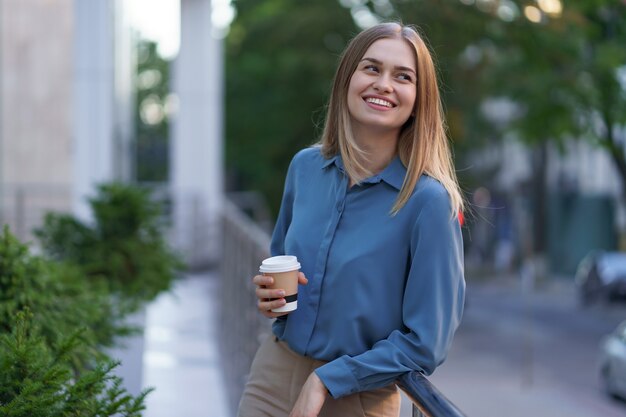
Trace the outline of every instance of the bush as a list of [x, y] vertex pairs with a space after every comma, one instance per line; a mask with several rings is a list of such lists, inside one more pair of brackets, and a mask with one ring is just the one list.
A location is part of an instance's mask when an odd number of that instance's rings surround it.
[[149, 389], [134, 398], [121, 387], [121, 380], [110, 373], [117, 364], [110, 362], [99, 362], [93, 370], [75, 376], [68, 361], [79, 347], [81, 336], [80, 331], [59, 340], [57, 344], [51, 346], [41, 335], [31, 319], [31, 315], [26, 310], [16, 314], [9, 333], [0, 334], [0, 416], [7, 417], [97, 417], [115, 416], [138, 417], [145, 408], [144, 401]]
[[47, 214], [43, 227], [35, 232], [40, 240], [43, 249], [51, 258], [76, 265], [93, 281], [104, 281], [110, 286], [114, 293], [131, 302], [134, 308], [154, 298], [161, 292], [169, 289], [176, 274], [182, 267], [181, 259], [167, 246], [159, 226], [160, 209], [150, 198], [147, 191], [125, 184], [114, 183], [99, 186], [97, 196], [89, 200], [93, 215], [93, 224], [87, 224], [69, 215], [59, 214]]
[[80, 346], [76, 346], [69, 357], [70, 362], [77, 373], [93, 366], [93, 358], [104, 357], [100, 352], [101, 347], [113, 345], [116, 337], [127, 335], [132, 330], [122, 324], [125, 312], [120, 310], [113, 300], [105, 285], [86, 281], [81, 271], [69, 265], [52, 262], [30, 254], [27, 246], [19, 242], [5, 227], [0, 239], [0, 333], [8, 333], [12, 331], [16, 314], [26, 309], [30, 310], [32, 323], [38, 328], [41, 337], [49, 347], [58, 345], [62, 338], [80, 329]]

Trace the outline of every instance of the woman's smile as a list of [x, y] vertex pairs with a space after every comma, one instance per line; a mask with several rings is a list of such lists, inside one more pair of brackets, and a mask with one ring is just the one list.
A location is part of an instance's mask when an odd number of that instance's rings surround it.
[[371, 107], [377, 110], [386, 110], [395, 107], [395, 104], [388, 100], [384, 98], [381, 98], [373, 96], [366, 96], [365, 98], [364, 96], [364, 101], [371, 105]]

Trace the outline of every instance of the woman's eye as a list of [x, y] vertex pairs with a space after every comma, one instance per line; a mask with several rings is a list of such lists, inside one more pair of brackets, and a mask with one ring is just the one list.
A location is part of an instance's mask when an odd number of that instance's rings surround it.
[[400, 73], [399, 75], [398, 73], [398, 78], [402, 80], [411, 82], [412, 80], [412, 78], [410, 74], [404, 73]]
[[365, 70], [374, 72], [378, 72], [378, 68], [374, 65], [368, 65], [364, 67]]

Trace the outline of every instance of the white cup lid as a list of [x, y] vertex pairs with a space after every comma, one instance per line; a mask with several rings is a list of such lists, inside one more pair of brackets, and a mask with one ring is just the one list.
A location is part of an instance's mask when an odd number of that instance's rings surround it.
[[268, 258], [262, 261], [262, 263], [259, 269], [260, 273], [275, 273], [286, 272], [300, 269], [301, 265], [298, 261], [296, 256], [282, 255], [284, 256], [276, 256]]

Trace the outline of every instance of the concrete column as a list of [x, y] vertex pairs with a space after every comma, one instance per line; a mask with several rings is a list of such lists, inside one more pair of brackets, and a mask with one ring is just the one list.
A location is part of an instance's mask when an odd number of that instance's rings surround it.
[[[73, 143], [74, 186], [72, 196], [74, 214], [86, 221], [92, 218], [86, 198], [94, 195], [96, 185], [114, 180], [129, 180], [131, 176], [131, 153], [133, 106], [134, 57], [128, 19], [122, 0], [74, 0], [75, 31], [74, 42]], [[139, 395], [142, 388], [143, 360], [143, 335], [136, 335], [124, 341], [124, 346], [108, 349], [108, 355], [123, 362], [121, 366], [115, 369], [114, 373], [123, 379], [123, 386], [131, 395]], [[145, 320], [145, 311], [140, 311], [127, 319], [129, 324], [141, 326]]]
[[181, 0], [181, 47], [174, 66], [173, 88], [179, 99], [179, 111], [172, 124], [171, 157], [171, 178], [174, 202], [174, 241], [192, 267], [201, 267], [215, 262], [219, 253], [219, 213], [223, 196], [222, 103], [222, 42], [211, 35], [211, 0]]
[[114, 75], [114, 146], [113, 169], [115, 179], [127, 182], [135, 179], [135, 109], [136, 103], [135, 96], [137, 59], [136, 46], [137, 40], [132, 34], [129, 11], [123, 0], [115, 0], [115, 11], [114, 66], [115, 70]]
[[73, 164], [74, 168], [73, 207], [74, 214], [87, 220], [90, 216], [86, 198], [94, 193], [94, 185], [114, 178], [113, 152], [114, 147], [114, 3], [108, 0], [74, 0], [75, 24], [74, 51], [74, 68], [75, 72], [73, 98]]

